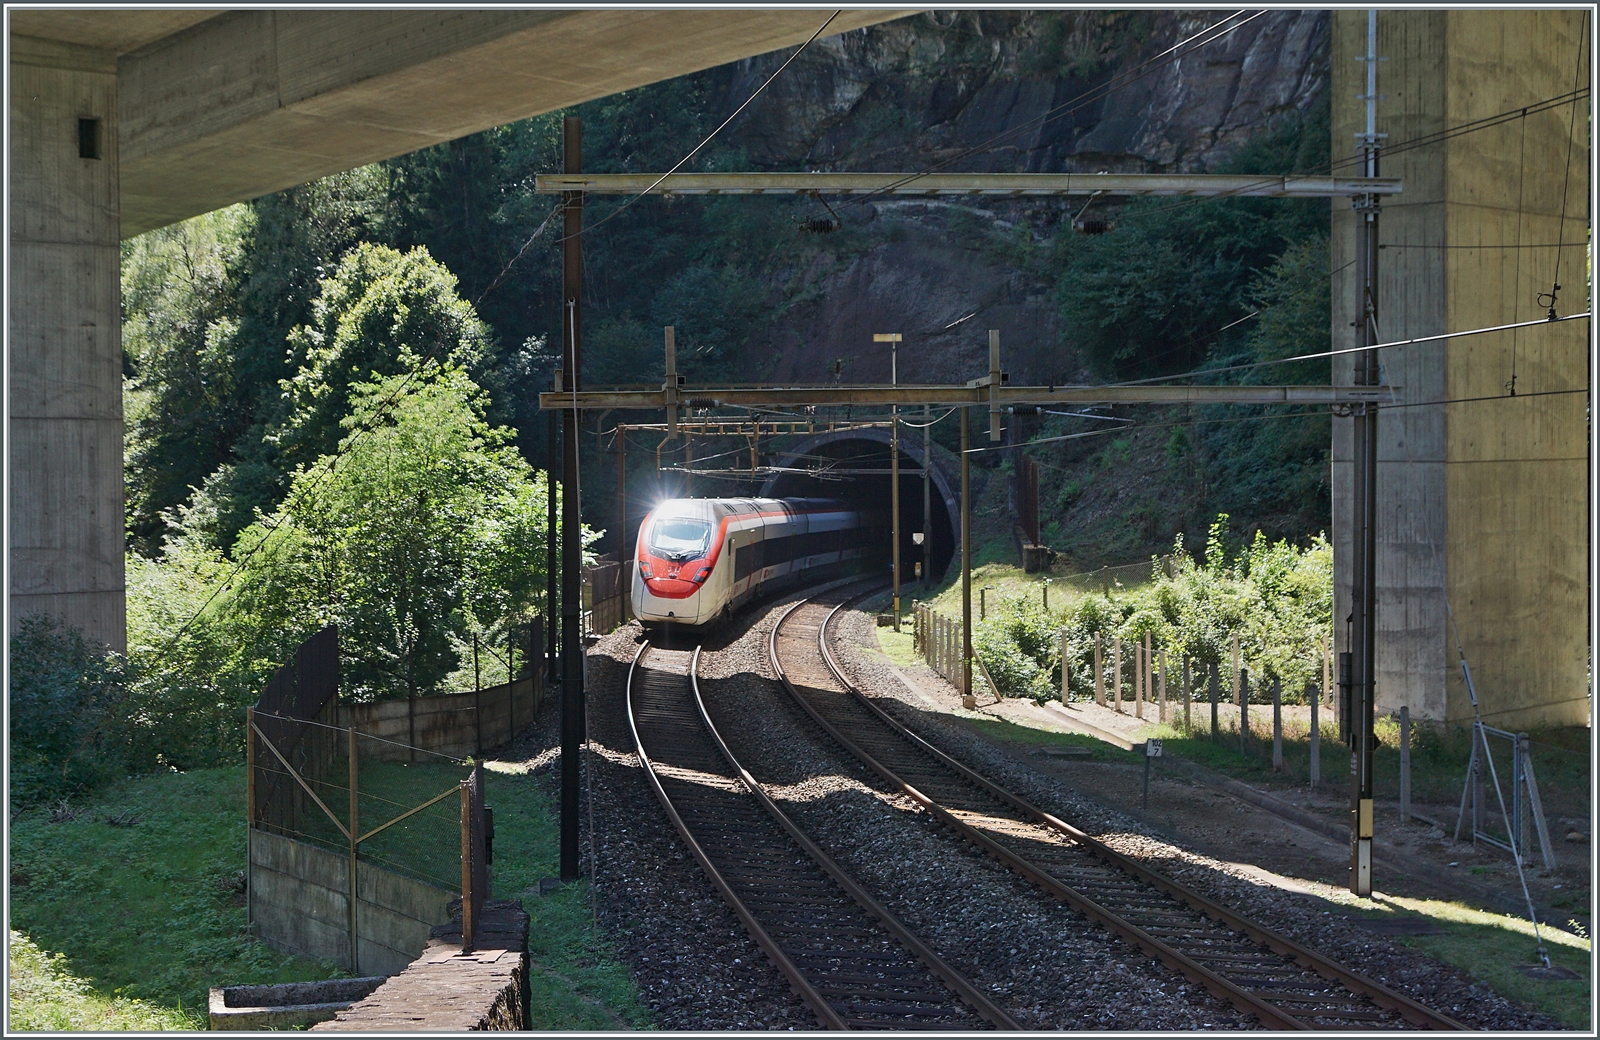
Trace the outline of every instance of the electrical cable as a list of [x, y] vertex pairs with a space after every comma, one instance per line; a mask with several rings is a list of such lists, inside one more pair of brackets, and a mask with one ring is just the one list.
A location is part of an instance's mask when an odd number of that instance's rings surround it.
[[566, 241], [571, 237], [580, 237], [604, 225], [647, 195], [697, 154], [764, 92], [826, 29], [841, 13], [841, 9], [834, 11], [802, 45], [792, 54], [731, 114], [687, 154], [643, 191], [630, 197], [620, 206], [592, 225], [588, 225], [571, 236], [565, 236], [557, 241], [556, 245]]
[[[1516, 238], [1520, 245], [1524, 211], [1525, 161], [1525, 148], [1527, 121], [1524, 117], [1520, 122], [1518, 204], [1517, 209]], [[1521, 284], [1520, 277], [1522, 252], [1519, 248], [1516, 252], [1515, 272], [1512, 285], [1513, 307], [1513, 323], [1520, 321], [1520, 302]], [[1510, 396], [1516, 395], [1518, 347], [1518, 330], [1512, 330], [1510, 380], [1504, 385]], [[1559, 266], [1559, 248], [1556, 261]]]
[[[1022, 134], [1031, 132], [1054, 120], [1069, 115], [1154, 72], [1185, 57], [1269, 12], [1263, 9], [1226, 28], [1220, 28], [1244, 12], [1234, 12], [1125, 72], [1117, 75], [1105, 84], [1091, 88], [1027, 121], [915, 173], [908, 175], [880, 188], [857, 197], [863, 200], [881, 196], [968, 158], [984, 153]], [[1176, 53], [1193, 43], [1185, 54]]]
[[[1574, 103], [1569, 120], [1569, 138], [1564, 179], [1561, 219], [1558, 225], [1558, 241], [1563, 243], [1569, 198], [1573, 148], [1575, 141], [1575, 120], [1577, 107]], [[1578, 36], [1578, 51], [1575, 69], [1575, 85], [1580, 80], [1584, 54], [1585, 32], [1589, 12], [1586, 8], [1582, 14]], [[1559, 290], [1559, 272], [1562, 248], [1558, 247], [1555, 257], [1548, 316], [1555, 318], [1556, 295]]]
[[[1197, 419], [1114, 427], [1028, 441], [1015, 445], [984, 446], [966, 449], [968, 454], [1031, 447], [1037, 445], [1150, 429], [1264, 420], [1268, 419], [1304, 417], [1329, 414], [1319, 409], [1288, 413], [1278, 413], [1210, 419]], [[1264, 407], [1279, 407], [1272, 404]]]
[[1194, 378], [1224, 373], [1333, 357], [1370, 350], [1400, 347], [1435, 341], [1454, 339], [1535, 326], [1543, 326], [1566, 321], [1590, 318], [1588, 311], [1577, 314], [1548, 318], [1415, 338], [1363, 347], [1346, 348], [1279, 359], [1206, 369], [1200, 369], [1187, 373], [1100, 385], [1093, 388], [1131, 387], [1175, 379]]
[[[1584, 87], [1570, 93], [1557, 96], [1397, 143], [1384, 148], [1384, 155], [1388, 157], [1418, 148], [1441, 144], [1456, 137], [1501, 125], [1506, 122], [1570, 104], [1576, 109], [1576, 103], [1589, 96], [1589, 88]], [[1365, 153], [1354, 153], [1347, 156], [1325, 162], [1304, 170], [1266, 176], [1231, 190], [1208, 196], [1185, 198], [1171, 203], [1142, 210], [1144, 216], [1240, 196], [1252, 190], [1280, 183], [1284, 177], [1306, 177], [1332, 174], [1336, 171], [1363, 163]]]

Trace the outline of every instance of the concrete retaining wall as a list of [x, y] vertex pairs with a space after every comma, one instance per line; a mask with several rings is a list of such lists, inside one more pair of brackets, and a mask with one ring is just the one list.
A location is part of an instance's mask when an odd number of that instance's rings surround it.
[[450, 918], [449, 904], [455, 894], [362, 862], [358, 864], [356, 922], [358, 956], [353, 964], [350, 957], [349, 856], [253, 828], [250, 834], [249, 864], [250, 920], [254, 935], [276, 949], [313, 958], [331, 960], [354, 972], [389, 976], [403, 970], [427, 944], [431, 929]]
[[[542, 674], [474, 692], [355, 704], [340, 702], [336, 726], [353, 727], [360, 733], [457, 757], [467, 757], [505, 742], [534, 720], [542, 703], [543, 687]], [[403, 760], [409, 755], [405, 748], [370, 741], [362, 743], [361, 754], [389, 760]]]

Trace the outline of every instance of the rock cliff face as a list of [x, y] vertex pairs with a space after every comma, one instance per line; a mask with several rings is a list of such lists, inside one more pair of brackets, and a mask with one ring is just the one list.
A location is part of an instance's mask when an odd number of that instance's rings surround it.
[[[754, 163], [777, 169], [902, 169], [957, 158], [951, 170], [1057, 172], [1202, 172], [1253, 132], [1313, 103], [1328, 85], [1329, 15], [1318, 11], [1278, 11], [1242, 17], [1236, 29], [1174, 62], [1163, 62], [1164, 51], [1227, 17], [1227, 12], [930, 12], [816, 42], [758, 101], [735, 129]], [[728, 90], [731, 100], [747, 97], [788, 55], [782, 52], [740, 62]], [[997, 146], [966, 155], [997, 136], [1005, 138]]]
[[[1228, 16], [1226, 12], [930, 12], [816, 42], [728, 132], [758, 169], [917, 171], [938, 163], [953, 171], [1097, 172], [1206, 172], [1247, 138], [1313, 106], [1328, 85], [1329, 15], [1318, 11], [1276, 11], [1244, 19], [1237, 29], [1176, 61], [1163, 61], [1164, 51]], [[869, 231], [878, 244], [849, 255], [823, 255], [808, 271], [788, 273], [774, 298], [794, 300], [768, 332], [773, 352], [751, 360], [747, 374], [779, 379], [821, 379], [842, 356], [850, 379], [887, 379], [888, 358], [870, 344], [872, 332], [902, 331], [901, 380], [964, 380], [986, 369], [986, 329], [999, 328], [1013, 378], [1046, 381], [1085, 378], [1075, 352], [1059, 338], [1053, 300], [1023, 275], [955, 230], [976, 220], [1006, 234], [1042, 233], [1078, 202], [889, 199], [838, 207], [847, 226]], [[784, 51], [736, 65], [729, 83], [727, 111], [737, 106], [789, 55]]]

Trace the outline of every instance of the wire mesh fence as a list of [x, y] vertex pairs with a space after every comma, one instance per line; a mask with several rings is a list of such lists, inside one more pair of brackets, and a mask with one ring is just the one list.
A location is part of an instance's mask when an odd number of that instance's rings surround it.
[[[247, 720], [247, 800], [250, 831], [299, 843], [279, 854], [265, 887], [276, 902], [278, 932], [300, 936], [308, 930], [295, 916], [326, 922], [331, 910], [346, 916], [342, 936], [323, 935], [324, 945], [311, 952], [343, 961], [353, 969], [373, 946], [404, 947], [409, 940], [391, 936], [432, 925], [449, 895], [461, 895], [468, 944], [476, 915], [489, 895], [488, 850], [491, 831], [483, 801], [481, 765], [331, 723], [337, 716], [337, 632], [330, 627], [307, 641], [292, 663], [278, 670]], [[251, 891], [256, 890], [257, 857], [253, 851]], [[361, 916], [374, 918], [363, 933]]]

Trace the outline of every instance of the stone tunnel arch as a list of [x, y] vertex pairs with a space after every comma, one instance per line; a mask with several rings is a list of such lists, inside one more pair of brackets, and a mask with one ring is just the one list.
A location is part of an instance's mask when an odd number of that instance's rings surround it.
[[[817, 497], [840, 498], [887, 510], [889, 500], [890, 430], [878, 426], [818, 433], [776, 456], [773, 465], [781, 469], [800, 469], [820, 459], [844, 460], [861, 459], [864, 468], [884, 468], [884, 476], [855, 476], [825, 480], [795, 472], [778, 472], [767, 479], [759, 493], [764, 497]], [[911, 539], [912, 532], [928, 529], [932, 548], [932, 573], [936, 579], [943, 576], [956, 556], [960, 535], [959, 459], [936, 443], [932, 449], [929, 523], [924, 527], [921, 473], [925, 458], [920, 433], [902, 428], [900, 441], [901, 551], [903, 584], [913, 582], [914, 562], [922, 559], [922, 550]]]

